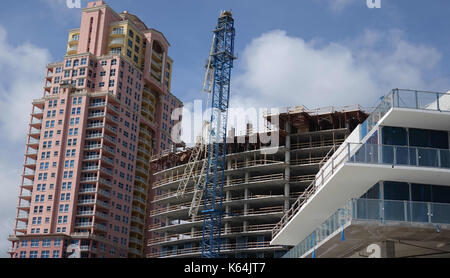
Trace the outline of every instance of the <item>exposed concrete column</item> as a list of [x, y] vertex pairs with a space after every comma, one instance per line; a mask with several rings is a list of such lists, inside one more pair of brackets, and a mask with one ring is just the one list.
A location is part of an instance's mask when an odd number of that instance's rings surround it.
[[[231, 191], [227, 190], [229, 191], [225, 191], [225, 201], [230, 201], [232, 197], [231, 196]], [[225, 207], [225, 213], [224, 217], [225, 217], [229, 216], [230, 212], [230, 208], [227, 204]], [[228, 233], [230, 224], [227, 221], [224, 225], [224, 230], [225, 234]], [[227, 168], [229, 171], [232, 167], [232, 160], [230, 157], [227, 161]], [[228, 186], [231, 184], [231, 177], [228, 175], [227, 174], [225, 185]]]
[[[249, 196], [249, 191], [247, 187], [244, 191], [244, 199], [247, 200], [248, 200]], [[246, 220], [244, 221], [243, 222], [243, 231], [246, 232], [247, 230], [248, 225], [248, 221]], [[244, 204], [244, 215], [247, 215], [248, 213], [248, 204], [246, 201]]]
[[[231, 191], [227, 191], [226, 190], [225, 195], [226, 193], [225, 198], [226, 201], [230, 201], [232, 197], [231, 195]], [[229, 222], [226, 222], [224, 226], [225, 232], [225, 234], [228, 233], [230, 227]], [[225, 206], [225, 217], [230, 215], [230, 208], [229, 206]], [[230, 178], [231, 177], [227, 176], [227, 184], [231, 183], [230, 182]]]
[[285, 126], [285, 130], [287, 133], [285, 144], [286, 148], [285, 155], [285, 176], [286, 182], [284, 186], [284, 207], [285, 213], [290, 207], [290, 183], [289, 185], [290, 177], [290, 149], [291, 145], [290, 130], [290, 123], [286, 120]]

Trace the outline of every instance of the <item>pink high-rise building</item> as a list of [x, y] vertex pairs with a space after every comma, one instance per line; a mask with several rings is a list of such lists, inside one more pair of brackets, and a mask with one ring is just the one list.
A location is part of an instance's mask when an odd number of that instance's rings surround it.
[[182, 106], [182, 102], [170, 93], [173, 60], [168, 55], [169, 43], [161, 32], [147, 27], [138, 17], [127, 12], [118, 14], [102, 1], [91, 2], [82, 11], [81, 28], [70, 30], [66, 55], [63, 61], [48, 65], [43, 97], [33, 102], [14, 232], [9, 238], [12, 244], [9, 254], [14, 258], [115, 257], [142, 257], [145, 241], [148, 210], [151, 199], [150, 176], [150, 160], [152, 155], [173, 147], [172, 128], [182, 119], [171, 120], [171, 111]]

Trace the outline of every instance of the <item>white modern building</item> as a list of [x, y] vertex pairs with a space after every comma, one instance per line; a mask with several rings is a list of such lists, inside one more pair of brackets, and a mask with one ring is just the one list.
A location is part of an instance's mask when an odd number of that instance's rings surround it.
[[290, 251], [283, 257], [290, 258], [299, 258], [312, 257], [320, 258], [405, 257], [450, 257], [450, 121], [450, 94], [394, 89], [382, 99], [379, 105], [363, 124], [357, 127], [322, 167], [309, 187], [290, 208], [274, 229], [271, 244], [290, 246]]

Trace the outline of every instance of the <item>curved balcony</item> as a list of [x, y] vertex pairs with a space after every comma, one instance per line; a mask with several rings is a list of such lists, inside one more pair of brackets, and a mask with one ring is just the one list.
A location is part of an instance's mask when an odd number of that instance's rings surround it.
[[[249, 242], [246, 244], [241, 244], [237, 243], [231, 244], [223, 244], [221, 248], [221, 254], [232, 254], [238, 252], [246, 252], [268, 250], [282, 250], [286, 248], [279, 246], [271, 246], [269, 241], [264, 242]], [[201, 256], [202, 250], [201, 252], [201, 247], [195, 247], [191, 248], [186, 248], [163, 252], [153, 253], [148, 254], [146, 258], [177, 258], [197, 256]]]
[[[225, 198], [223, 201], [223, 206], [229, 206], [231, 207], [236, 206], [240, 206], [245, 203], [250, 204], [254, 204], [265, 205], [269, 206], [279, 204], [284, 202], [284, 195], [254, 195], [247, 198], [242, 196], [231, 198], [227, 200]], [[173, 218], [179, 217], [182, 218], [186, 218], [188, 214], [187, 212], [191, 205], [191, 201], [161, 208], [157, 208], [150, 211], [150, 216], [160, 217], [164, 217], [169, 216]], [[290, 198], [294, 200], [301, 194], [299, 193], [290, 193]], [[200, 207], [203, 207], [204, 203], [203, 200], [200, 204]]]
[[[284, 211], [282, 206], [275, 207], [266, 207], [258, 209], [252, 209], [236, 211], [231, 211], [228, 215], [223, 217], [224, 223], [230, 220], [247, 220], [254, 219], [252, 220], [274, 221], [278, 221], [283, 215]], [[161, 232], [165, 231], [180, 232], [185, 231], [193, 227], [201, 228], [203, 224], [203, 216], [199, 215], [189, 221], [183, 220], [178, 222], [180, 223], [165, 225], [161, 224], [154, 224], [149, 226], [148, 229], [155, 232]]]
[[[198, 231], [193, 233], [192, 232], [184, 233], [169, 235], [164, 237], [154, 238], [147, 241], [147, 245], [150, 246], [169, 244], [180, 244], [184, 242], [202, 241], [203, 231]], [[275, 226], [275, 224], [264, 224], [262, 225], [250, 225], [245, 228], [241, 226], [242, 227], [234, 227], [226, 228], [222, 227], [221, 234], [225, 237], [240, 235], [243, 233], [270, 233]]]
[[[123, 46], [124, 41], [123, 38], [115, 38], [111, 40], [109, 44], [109, 47], [119, 47]], [[119, 35], [118, 33], [117, 35]]]
[[133, 198], [133, 202], [137, 202], [141, 204], [142, 205], [146, 206], [146, 202], [147, 204], [146, 200], [137, 196], [134, 196]]
[[[284, 179], [284, 174], [275, 174], [271, 175], [266, 175], [250, 177], [247, 181], [245, 178], [241, 178], [229, 179], [224, 185], [224, 190], [232, 190], [238, 187], [242, 187], [243, 188], [248, 187], [248, 188], [256, 186], [260, 186], [260, 185], [269, 183], [273, 185], [278, 184], [282, 184], [286, 182], [285, 177]], [[161, 201], [169, 199], [177, 198], [177, 191], [173, 191], [159, 195], [155, 195], [154, 202]], [[195, 192], [193, 188], [185, 191], [186, 198], [192, 198], [192, 194]], [[156, 190], [161, 183], [155, 182], [153, 186]], [[181, 174], [179, 179], [171, 181], [171, 183], [178, 183], [181, 179]]]

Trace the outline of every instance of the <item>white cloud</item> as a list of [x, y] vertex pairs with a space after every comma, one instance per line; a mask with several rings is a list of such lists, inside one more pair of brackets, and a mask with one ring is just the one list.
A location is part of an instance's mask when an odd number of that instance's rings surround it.
[[373, 105], [379, 96], [387, 94], [391, 88], [408, 88], [427, 89], [427, 84], [424, 79], [424, 74], [435, 68], [442, 57], [437, 50], [432, 47], [412, 43], [402, 38], [402, 33], [398, 31], [381, 32], [367, 31], [360, 37], [350, 40], [319, 45], [316, 40], [308, 42], [301, 38], [288, 36], [285, 31], [277, 30], [263, 34], [252, 41], [245, 49], [240, 62], [244, 72], [233, 78], [232, 106], [278, 107], [304, 105], [310, 108], [329, 106], [341, 106], [357, 104], [366, 105]]
[[[359, 37], [337, 42], [323, 43], [323, 38], [306, 41], [299, 37], [288, 36], [285, 31], [276, 30], [261, 35], [253, 40], [245, 49], [235, 67], [241, 71], [231, 77], [233, 81], [230, 105], [232, 109], [229, 119], [229, 127], [235, 124], [237, 134], [242, 134], [245, 128], [245, 116], [256, 108], [260, 117], [259, 107], [268, 108], [304, 105], [309, 108], [332, 106], [342, 106], [359, 104], [369, 109], [378, 103], [379, 97], [386, 95], [392, 88], [407, 88], [428, 90], [435, 87], [424, 78], [425, 74], [434, 71], [441, 59], [441, 54], [433, 47], [413, 43], [405, 39], [401, 31], [393, 30], [382, 32], [367, 30]], [[187, 103], [185, 108], [182, 139], [187, 143], [193, 143], [193, 139], [201, 130], [200, 112], [192, 110], [192, 103]], [[254, 128], [261, 131], [261, 120], [259, 126], [253, 121]], [[192, 133], [193, 122], [200, 122]]]
[[366, 0], [319, 0], [325, 3], [326, 1], [330, 10], [338, 12], [341, 11], [348, 6], [359, 2], [363, 4], [365, 7], [366, 3]]
[[46, 65], [50, 59], [50, 55], [48, 50], [39, 48], [29, 43], [25, 43], [17, 46], [12, 45], [7, 39], [7, 34], [4, 28], [0, 25], [0, 77], [0, 111], [2, 111], [0, 118], [0, 127], [2, 131], [0, 137], [0, 142], [3, 146], [0, 158], [0, 176], [2, 191], [0, 198], [0, 257], [6, 257], [6, 250], [9, 246], [9, 242], [6, 240], [8, 235], [12, 233], [15, 210], [17, 203], [17, 196], [19, 189], [20, 176], [25, 146], [25, 142], [28, 123], [30, 119], [31, 105], [31, 100], [42, 97]]

